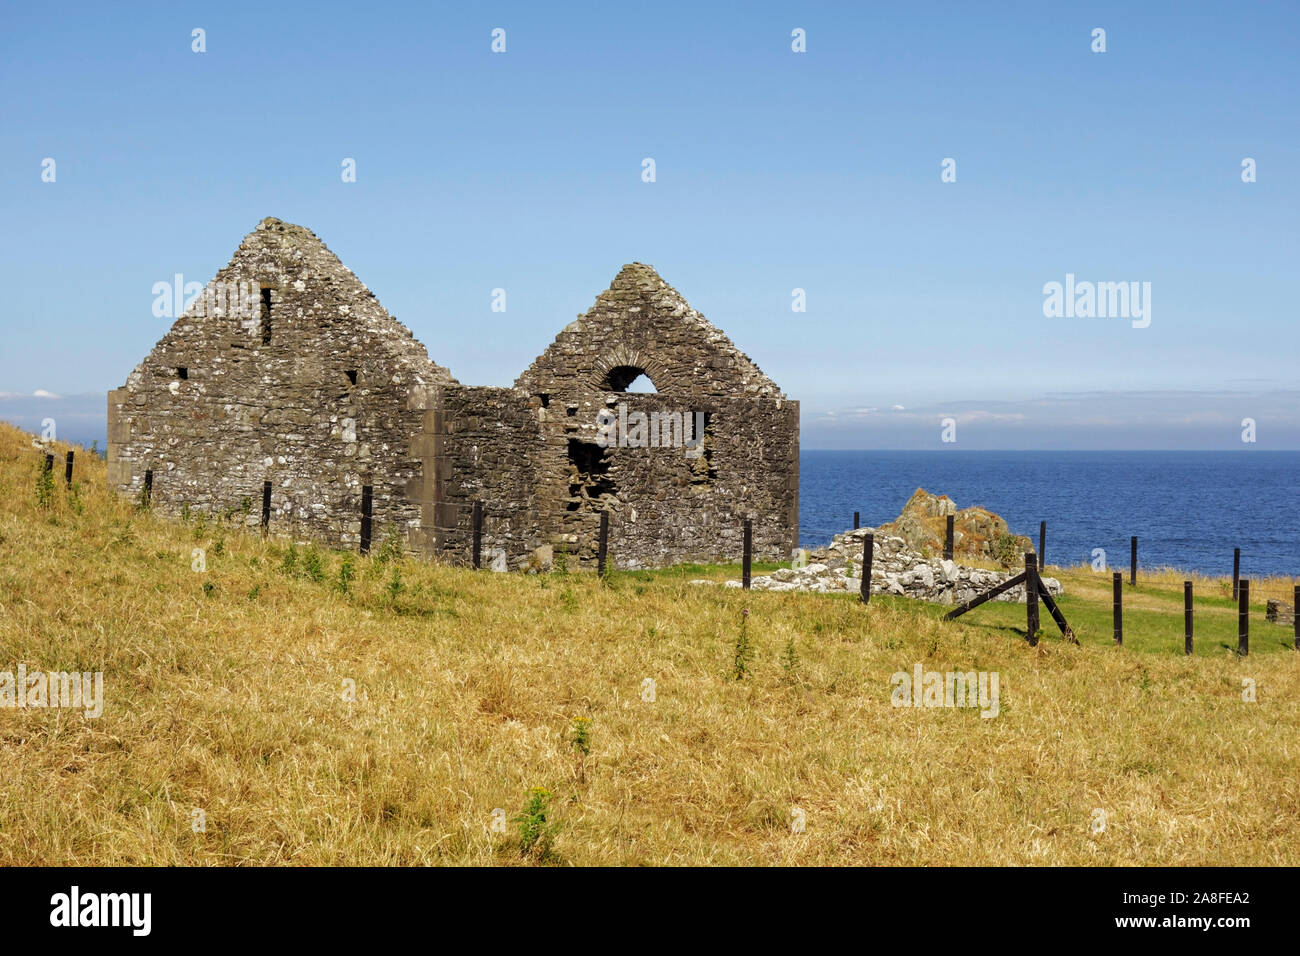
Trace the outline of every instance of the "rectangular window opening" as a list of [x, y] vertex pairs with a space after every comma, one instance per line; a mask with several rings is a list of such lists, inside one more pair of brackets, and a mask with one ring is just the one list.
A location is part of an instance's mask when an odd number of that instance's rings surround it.
[[269, 345], [271, 342], [272, 326], [271, 321], [271, 291], [268, 287], [261, 289], [261, 340], [263, 345]]
[[345, 370], [345, 373], [351, 386], [355, 386], [357, 383], [357, 370], [353, 369]]
[[177, 367], [176, 370], [177, 377], [181, 380], [188, 380], [188, 367]]
[[691, 463], [692, 476], [691, 481], [692, 485], [698, 488], [712, 487], [717, 478], [717, 471], [713, 456], [714, 448], [716, 443], [714, 431], [713, 413], [705, 411], [691, 414], [691, 427], [693, 428], [702, 423], [702, 433], [692, 437], [700, 443], [699, 449], [702, 453], [693, 459]]

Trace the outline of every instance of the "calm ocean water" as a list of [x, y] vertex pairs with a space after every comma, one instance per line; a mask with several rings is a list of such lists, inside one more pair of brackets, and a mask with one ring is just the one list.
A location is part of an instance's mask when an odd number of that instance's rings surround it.
[[1139, 537], [1139, 561], [1144, 567], [1167, 566], [1219, 575], [1231, 575], [1234, 546], [1242, 549], [1242, 576], [1300, 574], [1300, 452], [1237, 451], [1217, 452], [1148, 452], [806, 451], [801, 454], [800, 533], [802, 547], [823, 546], [833, 534], [852, 527], [853, 511], [860, 511], [863, 526], [873, 526], [894, 519], [917, 486], [952, 498], [960, 509], [979, 504], [1006, 518], [1013, 532], [1031, 536], [1036, 545], [1040, 520], [1047, 520], [1046, 558], [1053, 565], [1090, 561], [1093, 548], [1105, 548], [1108, 565], [1119, 571], [1128, 568], [1131, 534]]

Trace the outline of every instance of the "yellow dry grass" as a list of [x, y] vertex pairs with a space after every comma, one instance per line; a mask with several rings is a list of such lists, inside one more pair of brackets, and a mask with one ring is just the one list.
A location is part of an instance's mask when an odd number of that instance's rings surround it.
[[[549, 790], [555, 862], [574, 864], [1293, 864], [1300, 862], [1300, 653], [1184, 658], [1044, 640], [1036, 650], [1004, 632], [942, 621], [912, 605], [688, 585], [685, 575], [492, 575], [406, 560], [359, 559], [350, 596], [336, 586], [343, 555], [324, 554], [324, 582], [282, 571], [286, 546], [218, 524], [168, 522], [107, 495], [102, 463], [80, 454], [75, 499], [57, 482], [48, 509], [36, 503], [40, 456], [20, 432], [0, 430], [0, 670], [103, 670], [106, 705], [98, 720], [70, 711], [0, 709], [6, 771], [0, 781], [0, 864], [514, 864], [539, 862], [520, 850], [517, 827], [492, 832], [493, 809], [519, 814], [533, 786]], [[890, 676], [921, 662], [927, 670], [998, 671], [1001, 714], [982, 720], [977, 710], [892, 708]], [[743, 681], [731, 675], [743, 608], [755, 657]], [[574, 717], [590, 717], [590, 754], [582, 758], [569, 743]], [[191, 571], [193, 547], [206, 548], [207, 573]], [[1257, 702], [1242, 701], [1242, 678], [1256, 681]], [[793, 809], [805, 811], [806, 832], [792, 833]], [[791, 640], [799, 658], [791, 672], [781, 662]], [[641, 699], [644, 679], [655, 680], [655, 700]], [[196, 808], [207, 817], [203, 833], [192, 827]]]

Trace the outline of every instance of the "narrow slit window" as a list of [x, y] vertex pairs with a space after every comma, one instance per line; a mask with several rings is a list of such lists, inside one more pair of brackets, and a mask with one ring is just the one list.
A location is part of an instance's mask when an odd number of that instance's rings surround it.
[[272, 328], [271, 309], [271, 291], [268, 287], [261, 290], [261, 340], [263, 345], [269, 345], [271, 342]]

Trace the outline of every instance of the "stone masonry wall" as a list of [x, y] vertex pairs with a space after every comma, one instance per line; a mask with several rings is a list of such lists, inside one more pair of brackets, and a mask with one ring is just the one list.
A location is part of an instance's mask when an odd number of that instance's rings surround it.
[[[575, 552], [582, 563], [594, 562], [600, 511], [610, 511], [610, 559], [615, 567], [657, 566], [684, 560], [736, 559], [741, 555], [744, 517], [753, 517], [755, 554], [774, 559], [789, 557], [798, 537], [798, 403], [788, 401], [766, 375], [648, 266], [636, 263], [624, 267], [592, 309], [567, 327], [517, 382], [542, 409], [541, 424], [546, 446], [538, 500], [545, 527], [554, 542]], [[599, 447], [601, 411], [618, 416], [622, 402], [629, 413], [679, 413], [694, 423], [693, 412], [706, 412], [710, 419], [702, 454], [691, 458], [683, 447]], [[625, 389], [642, 374], [654, 385], [655, 393], [629, 393]]]
[[484, 526], [482, 549], [484, 565], [490, 565], [503, 553], [510, 569], [526, 568], [532, 552], [544, 543], [537, 503], [537, 478], [542, 442], [537, 414], [524, 392], [509, 388], [451, 386], [442, 388], [439, 412], [427, 417], [425, 439], [432, 456], [425, 459], [440, 483], [437, 497], [424, 512], [424, 524], [430, 548], [451, 561], [469, 563], [472, 553], [472, 510], [475, 500], [483, 502]]
[[228, 307], [216, 315], [191, 307], [109, 399], [109, 482], [123, 494], [139, 496], [147, 469], [153, 469], [153, 506], [165, 513], [177, 514], [183, 506], [212, 512], [245, 507], [250, 526], [260, 521], [263, 481], [273, 482], [271, 530], [340, 547], [355, 547], [359, 538], [362, 485], [373, 484], [375, 538], [386, 524], [403, 531], [420, 526], [420, 510], [407, 494], [407, 484], [420, 478], [421, 462], [410, 456], [410, 437], [420, 430], [428, 392], [453, 379], [430, 361], [423, 347], [384, 311], [372, 295], [308, 230], [267, 219], [247, 239], [213, 283], [255, 282], [267, 292], [256, 316], [241, 316]]
[[[588, 313], [567, 327], [511, 388], [469, 387], [457, 383], [310, 230], [267, 218], [248, 236], [208, 290], [256, 282], [255, 307], [214, 299], [191, 305], [109, 400], [109, 482], [123, 495], [139, 496], [147, 468], [153, 471], [153, 504], [163, 513], [236, 511], [250, 527], [260, 521], [263, 481], [272, 481], [271, 531], [351, 549], [359, 542], [363, 485], [373, 486], [373, 542], [394, 531], [408, 550], [459, 563], [471, 560], [473, 503], [481, 500], [484, 511], [483, 561], [496, 569], [545, 569], [558, 547], [580, 564], [594, 564], [601, 511], [610, 513], [610, 560], [618, 568], [657, 566], [684, 560], [739, 559], [744, 518], [753, 518], [755, 556], [788, 560], [798, 537], [798, 406], [647, 265], [626, 265]], [[677, 414], [679, 422], [659, 448], [620, 443], [598, 416], [603, 410], [614, 419], [639, 412]], [[696, 411], [708, 415], [699, 455], [691, 454], [684, 441], [695, 438]], [[626, 387], [644, 374], [657, 392], [629, 394]], [[600, 446], [601, 421], [614, 441]]]

